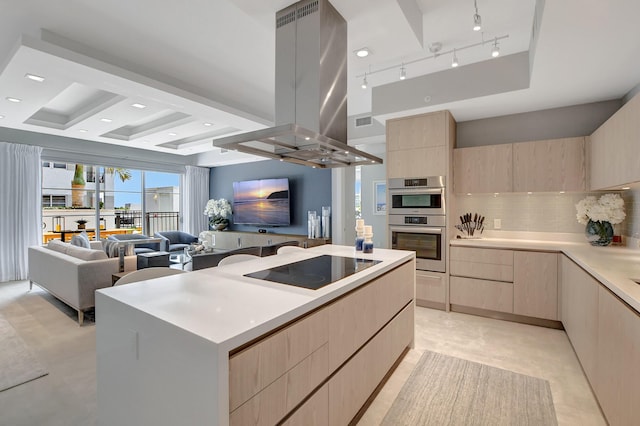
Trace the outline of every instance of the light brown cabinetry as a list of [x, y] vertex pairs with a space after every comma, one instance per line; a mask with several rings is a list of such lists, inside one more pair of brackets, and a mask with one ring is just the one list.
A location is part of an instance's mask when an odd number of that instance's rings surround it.
[[431, 113], [389, 120], [386, 122], [387, 170], [387, 178], [396, 178], [447, 175], [448, 167], [449, 150], [455, 139], [455, 122], [448, 110]]
[[640, 414], [640, 315], [602, 286], [600, 286], [598, 296], [598, 342], [596, 356], [596, 379], [592, 384], [599, 402], [610, 425], [630, 425], [637, 424]]
[[453, 169], [454, 191], [461, 194], [472, 193], [482, 193], [509, 192], [513, 191], [513, 175], [512, 144], [486, 146], [454, 149], [453, 154]]
[[526, 316], [554, 320], [558, 320], [558, 254], [554, 253], [514, 251], [514, 262], [513, 313]]
[[517, 143], [513, 143], [513, 192], [578, 191], [586, 191], [585, 137], [570, 138]]
[[593, 383], [596, 367], [596, 354], [598, 343], [598, 289], [600, 284], [580, 267], [565, 256], [561, 257], [561, 275], [562, 279], [561, 298], [561, 320], [574, 349], [589, 380]]
[[589, 144], [590, 158], [590, 190], [597, 190], [610, 188], [634, 182], [640, 181], [640, 126], [640, 95], [636, 95], [602, 125], [591, 135]]
[[416, 303], [418, 306], [422, 306], [441, 309], [445, 309], [446, 297], [446, 275], [434, 272], [429, 272], [418, 270], [416, 272]]
[[342, 368], [329, 380], [329, 425], [348, 425], [384, 377], [386, 373], [413, 339], [414, 305], [410, 304], [388, 324]]
[[[413, 341], [413, 302], [415, 290], [415, 261], [404, 264], [290, 324], [284, 328], [262, 338], [233, 354], [229, 358], [229, 417], [231, 425], [271, 425], [286, 419], [286, 424], [334, 424], [329, 418], [347, 418], [346, 424], [358, 411], [403, 351]], [[338, 377], [357, 385], [356, 393], [342, 394], [342, 385], [331, 384]], [[345, 408], [340, 401], [348, 399], [349, 405]]]
[[455, 149], [453, 166], [454, 182], [454, 191], [459, 194], [472, 193], [534, 192], [559, 191], [584, 191], [586, 187], [586, 179], [587, 173], [584, 137], [535, 141]]
[[454, 305], [550, 320], [558, 320], [558, 255], [553, 253], [451, 246], [450, 251], [450, 294], [449, 299], [453, 309], [459, 309]]

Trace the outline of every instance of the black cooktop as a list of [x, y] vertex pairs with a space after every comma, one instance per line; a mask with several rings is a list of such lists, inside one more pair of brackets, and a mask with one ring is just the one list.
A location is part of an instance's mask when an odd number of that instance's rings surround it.
[[254, 278], [310, 289], [316, 290], [341, 279], [381, 262], [377, 260], [327, 255], [320, 256], [284, 265], [247, 274], [243, 276]]

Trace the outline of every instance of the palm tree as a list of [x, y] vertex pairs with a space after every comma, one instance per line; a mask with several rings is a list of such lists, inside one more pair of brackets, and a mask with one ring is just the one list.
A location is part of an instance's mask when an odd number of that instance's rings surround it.
[[122, 168], [108, 167], [106, 168], [105, 169], [106, 173], [111, 174], [117, 174], [121, 181], [124, 182], [132, 178], [132, 175], [129, 169]]

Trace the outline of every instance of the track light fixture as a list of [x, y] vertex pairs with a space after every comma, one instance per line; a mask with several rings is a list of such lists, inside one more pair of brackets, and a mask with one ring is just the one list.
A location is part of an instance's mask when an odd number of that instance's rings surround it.
[[363, 78], [361, 86], [364, 90], [368, 88], [368, 83], [367, 78], [373, 74], [385, 72], [392, 70], [397, 77], [395, 73], [400, 67], [400, 80], [406, 79], [406, 70], [407, 66], [416, 63], [430, 59], [436, 59], [441, 56], [452, 54], [452, 58], [451, 67], [454, 68], [460, 65], [457, 56], [457, 52], [480, 47], [485, 48], [488, 43], [493, 46], [491, 53], [493, 58], [500, 56], [500, 49], [498, 45], [499, 41], [505, 39], [509, 38], [509, 34], [504, 35], [497, 36], [491, 41], [490, 39], [485, 41], [482, 35], [482, 41], [441, 51], [441, 45], [438, 49], [430, 47], [431, 55], [419, 58], [398, 64], [378, 69], [372, 70], [370, 65], [367, 72], [355, 76], [356, 79]]
[[474, 24], [473, 26], [473, 30], [476, 31], [480, 31], [482, 28], [482, 22], [481, 17], [478, 12], [477, 1], [478, 0], [474, 0], [475, 13], [473, 17]]
[[498, 46], [498, 42], [497, 38], [494, 39], [493, 48], [491, 52], [492, 57], [498, 57], [500, 54], [500, 50]]

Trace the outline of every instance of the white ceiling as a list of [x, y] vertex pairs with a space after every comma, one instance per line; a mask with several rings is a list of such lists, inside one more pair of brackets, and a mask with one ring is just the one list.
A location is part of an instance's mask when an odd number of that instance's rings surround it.
[[[228, 0], [177, 2], [169, 0], [103, 0], [97, 3], [78, 0], [0, 0], [0, 116], [0, 126], [184, 155], [207, 152], [204, 162], [211, 166], [248, 160], [252, 157], [237, 153], [222, 153], [211, 147], [211, 138], [270, 126], [274, 113], [274, 13], [290, 4], [292, 0]], [[636, 22], [640, 9], [638, 0], [546, 0], [529, 89], [440, 105], [425, 109], [450, 109], [458, 121], [619, 98], [640, 82], [640, 27]], [[373, 87], [398, 80], [399, 64], [430, 56], [429, 44], [441, 41], [444, 51], [478, 42], [482, 36], [472, 30], [473, 0], [376, 0], [333, 0], [334, 7], [347, 19], [349, 52], [366, 45], [374, 53], [364, 60], [349, 54], [349, 116], [371, 112], [371, 89], [360, 89], [362, 73], [374, 71], [367, 79]], [[477, 0], [486, 39], [509, 34], [500, 44], [502, 55], [528, 50], [536, 0]], [[444, 55], [406, 66], [408, 78], [449, 69], [452, 55]], [[491, 44], [459, 52], [460, 66], [488, 59]], [[421, 14], [423, 38], [417, 37], [409, 22], [421, 22], [412, 14], [405, 16], [400, 5], [408, 4]], [[42, 76], [46, 79], [42, 84], [24, 78], [26, 72]], [[22, 103], [10, 103], [5, 97], [21, 98]], [[133, 102], [146, 105], [145, 109], [132, 108]], [[386, 67], [394, 68], [386, 72], [375, 72]]]

